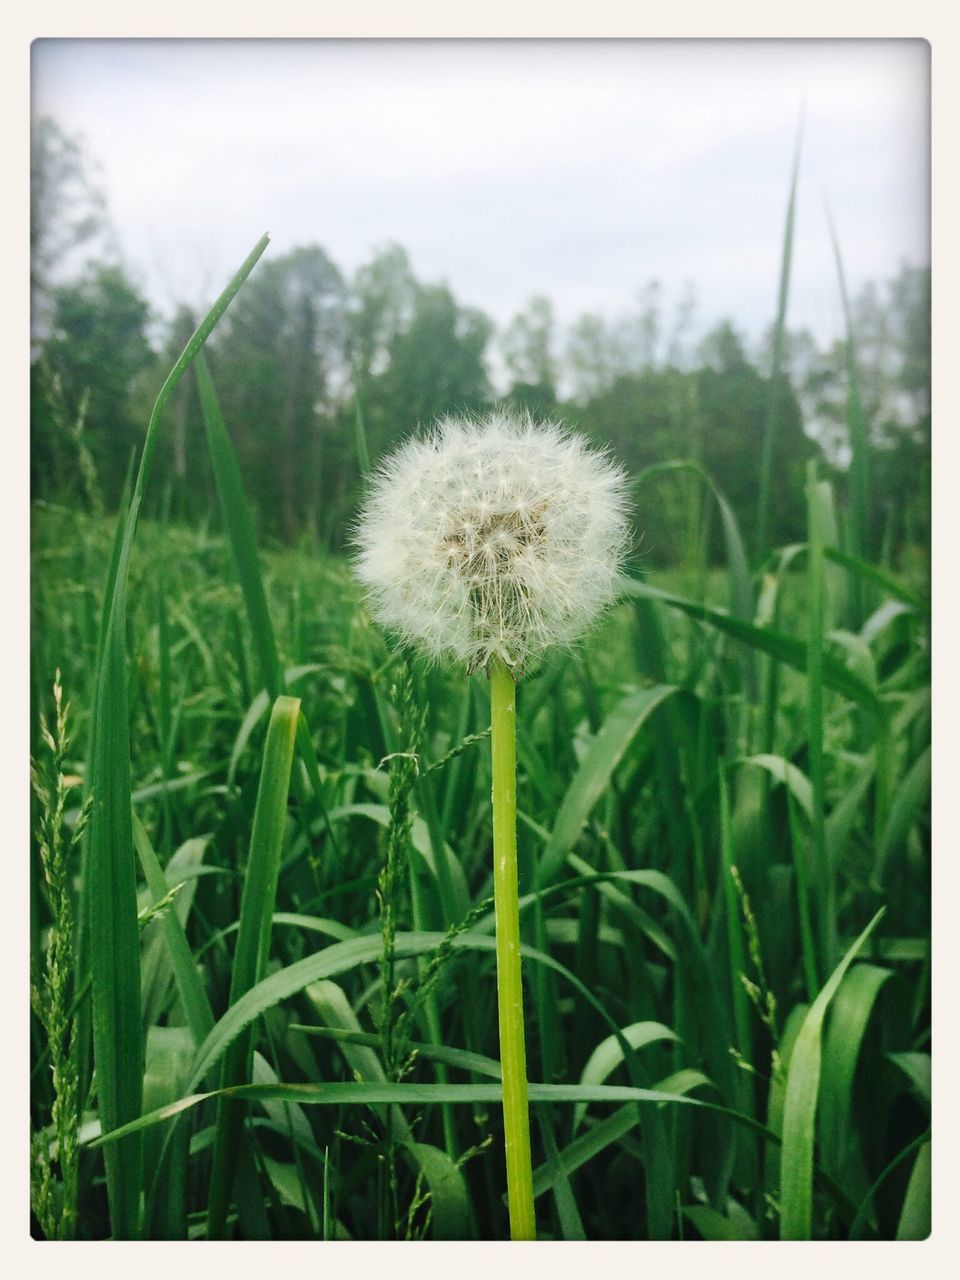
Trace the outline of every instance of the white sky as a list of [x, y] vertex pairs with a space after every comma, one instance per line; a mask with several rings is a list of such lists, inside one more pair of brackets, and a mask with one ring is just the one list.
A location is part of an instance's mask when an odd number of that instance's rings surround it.
[[271, 231], [273, 256], [301, 244], [320, 243], [346, 274], [391, 240], [405, 246], [420, 280], [447, 280], [460, 302], [480, 307], [502, 325], [536, 292], [551, 296], [564, 325], [588, 309], [613, 317], [630, 309], [644, 283], [662, 282], [667, 322], [686, 282], [696, 287], [698, 329], [726, 316], [756, 337], [775, 312], [781, 242], [797, 120], [804, 103], [805, 126], [789, 324], [829, 338], [841, 332], [836, 276], [824, 209], [826, 198], [836, 221], [850, 288], [894, 275], [901, 262], [928, 263], [928, 46], [922, 41], [696, 41], [40, 40], [33, 45], [33, 109], [81, 136], [96, 162], [125, 258], [159, 310], [211, 300], [263, 231]]

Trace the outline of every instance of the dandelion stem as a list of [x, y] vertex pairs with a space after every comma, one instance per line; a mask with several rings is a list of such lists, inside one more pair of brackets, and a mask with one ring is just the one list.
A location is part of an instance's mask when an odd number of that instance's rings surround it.
[[512, 1240], [536, 1239], [526, 1071], [521, 967], [516, 828], [516, 688], [511, 672], [500, 658], [494, 655], [488, 666], [491, 691], [494, 875], [498, 1003], [508, 1205]]

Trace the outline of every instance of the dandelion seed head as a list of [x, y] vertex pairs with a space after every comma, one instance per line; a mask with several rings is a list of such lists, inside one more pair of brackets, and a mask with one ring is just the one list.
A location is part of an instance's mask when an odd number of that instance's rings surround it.
[[481, 418], [445, 417], [425, 436], [409, 439], [384, 461], [371, 484], [354, 533], [355, 568], [376, 617], [386, 627], [436, 660], [457, 660], [473, 671], [497, 655], [511, 668], [522, 669], [537, 661], [548, 647], [572, 645], [615, 598], [619, 572], [629, 539], [626, 475], [609, 457], [557, 423], [538, 423], [528, 416], [500, 409]]

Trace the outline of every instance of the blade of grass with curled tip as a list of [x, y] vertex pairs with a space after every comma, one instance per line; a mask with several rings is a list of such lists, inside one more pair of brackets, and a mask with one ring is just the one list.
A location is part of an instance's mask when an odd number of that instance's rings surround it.
[[[283, 696], [276, 699], [268, 728], [254, 818], [241, 907], [240, 928], [232, 968], [230, 1000], [231, 1007], [263, 977], [268, 956], [272, 921], [287, 812], [287, 802], [300, 710], [300, 700]], [[208, 1205], [207, 1236], [216, 1239], [223, 1234], [232, 1191], [234, 1169], [240, 1144], [243, 1111], [226, 1099], [218, 1107], [216, 1139]], [[221, 1088], [246, 1082], [250, 1078], [253, 1048], [252, 1027], [234, 1041], [225, 1056], [221, 1071]]]
[[[136, 877], [130, 804], [131, 784], [126, 649], [126, 593], [130, 559], [145, 490], [159, 436], [159, 423], [168, 398], [266, 247], [269, 237], [263, 236], [187, 344], [164, 383], [152, 411], [130, 504], [119, 520], [124, 531], [115, 548], [106, 586], [91, 740], [89, 791], [92, 796], [82, 910], [89, 912], [94, 1056], [100, 1117], [105, 1130], [121, 1126], [139, 1114], [142, 1103], [144, 1049], [141, 1025], [139, 928], [137, 918]], [[142, 1155], [140, 1139], [134, 1138], [104, 1154], [111, 1225], [114, 1238], [133, 1238], [139, 1233], [142, 1190]]]

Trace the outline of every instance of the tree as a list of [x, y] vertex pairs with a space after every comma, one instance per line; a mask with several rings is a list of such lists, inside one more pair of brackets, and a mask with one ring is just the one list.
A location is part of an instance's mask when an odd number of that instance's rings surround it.
[[555, 317], [552, 301], [541, 295], [531, 297], [524, 309], [513, 318], [501, 337], [500, 344], [507, 367], [515, 384], [556, 388], [557, 366], [553, 350], [555, 339]]
[[364, 381], [383, 372], [389, 363], [389, 349], [396, 336], [410, 326], [412, 320], [418, 287], [406, 251], [395, 243], [384, 248], [368, 263], [358, 269], [354, 276], [351, 289], [352, 299], [349, 315], [352, 361], [356, 378]]
[[53, 290], [50, 334], [33, 366], [32, 447], [33, 490], [39, 494], [71, 494], [77, 487], [78, 449], [85, 440], [101, 491], [109, 506], [117, 503], [132, 453], [142, 445], [144, 424], [136, 391], [139, 377], [153, 366], [155, 358], [146, 335], [149, 306], [119, 266], [94, 265], [78, 283]]
[[89, 161], [78, 138], [67, 136], [51, 118], [42, 117], [33, 124], [31, 132], [31, 214], [30, 231], [33, 332], [36, 339], [46, 331], [49, 324], [53, 290], [61, 283], [70, 261], [81, 246], [91, 246], [109, 234], [105, 198], [88, 177]]
[[214, 374], [229, 429], [237, 447], [243, 470], [269, 527], [290, 540], [304, 525], [318, 519], [328, 485], [325, 475], [324, 438], [334, 423], [339, 394], [348, 381], [346, 287], [339, 271], [320, 246], [308, 246], [261, 265], [230, 308], [217, 341]]
[[394, 334], [387, 348], [385, 370], [360, 390], [368, 425], [371, 451], [374, 456], [393, 445], [399, 438], [449, 412], [478, 410], [488, 402], [490, 392], [484, 357], [493, 326], [488, 318], [478, 310], [460, 307], [446, 285], [417, 285], [409, 324]]

